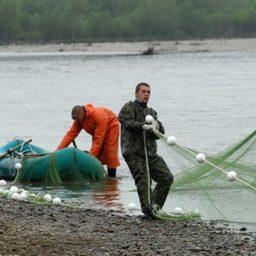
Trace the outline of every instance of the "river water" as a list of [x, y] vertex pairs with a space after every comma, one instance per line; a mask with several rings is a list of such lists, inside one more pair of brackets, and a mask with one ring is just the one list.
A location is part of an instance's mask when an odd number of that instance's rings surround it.
[[[0, 106], [1, 112], [0, 139], [1, 146], [14, 137], [32, 138], [34, 144], [51, 151], [55, 149], [71, 123], [70, 112], [73, 105], [91, 103], [100, 106], [106, 106], [118, 113], [124, 103], [134, 98], [134, 87], [139, 82], [144, 81], [152, 85], [152, 93], [149, 105], [157, 110], [159, 118], [165, 126], [166, 133], [175, 136], [181, 144], [212, 154], [217, 153], [255, 129], [256, 111], [255, 99], [256, 95], [256, 52], [189, 53], [180, 53], [150, 56], [128, 55], [87, 55], [83, 53], [65, 53], [0, 53]], [[43, 187], [29, 186], [30, 190], [37, 192], [49, 192], [56, 196], [63, 198], [67, 201], [77, 201], [86, 206], [128, 210], [128, 205], [131, 201], [139, 207], [137, 194], [133, 181], [125, 163], [120, 154], [121, 166], [118, 170], [118, 178], [101, 184], [88, 184], [81, 187]], [[242, 190], [225, 191], [225, 197], [222, 190], [214, 192], [215, 203], [227, 220], [237, 222], [256, 222], [256, 213], [255, 194]], [[187, 211], [197, 209], [201, 211], [202, 219], [224, 219], [201, 193], [188, 191], [171, 191], [165, 205], [165, 209], [169, 211], [178, 206]], [[78, 147], [82, 149], [90, 149], [91, 137], [82, 132], [77, 139]], [[160, 144], [159, 151], [167, 161], [169, 152], [164, 146]]]

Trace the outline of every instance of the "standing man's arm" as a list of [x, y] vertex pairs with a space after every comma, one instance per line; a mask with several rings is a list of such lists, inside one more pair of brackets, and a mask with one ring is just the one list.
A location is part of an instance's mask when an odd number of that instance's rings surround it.
[[142, 125], [143, 127], [144, 122], [140, 122], [135, 120], [135, 115], [133, 106], [129, 103], [127, 103], [121, 110], [118, 116], [120, 122], [122, 126], [126, 129], [131, 131], [135, 131], [142, 130]]
[[[152, 115], [155, 120], [156, 120], [158, 127], [158, 131], [163, 134], [165, 134], [165, 130], [162, 124], [158, 119], [158, 116], [156, 111], [152, 109], [151, 108], [152, 112]], [[159, 137], [155, 135], [155, 134], [152, 130], [151, 132], [152, 138], [157, 139], [159, 139]]]
[[[161, 134], [165, 134], [165, 131], [163, 126], [161, 122], [157, 120], [158, 121], [156, 121], [159, 127], [158, 130]], [[152, 130], [150, 131], [149, 132], [150, 136], [153, 140], [154, 139], [158, 140], [159, 138]]]
[[159, 132], [163, 134], [165, 134], [165, 130], [161, 122], [157, 120], [159, 127]]
[[63, 138], [62, 140], [57, 148], [57, 150], [59, 150], [65, 148], [77, 137], [80, 132], [82, 128], [76, 121], [74, 121], [71, 127], [64, 137]]

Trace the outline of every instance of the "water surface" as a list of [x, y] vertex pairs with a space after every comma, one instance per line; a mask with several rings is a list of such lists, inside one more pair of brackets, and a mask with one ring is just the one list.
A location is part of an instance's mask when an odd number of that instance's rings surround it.
[[[225, 52], [221, 53], [190, 53], [158, 55], [151, 56], [121, 55], [90, 56], [76, 53], [13, 54], [0, 53], [0, 105], [2, 122], [0, 126], [0, 146], [14, 137], [32, 138], [34, 144], [51, 151], [55, 149], [71, 123], [70, 112], [73, 105], [93, 102], [95, 105], [111, 107], [117, 114], [126, 101], [134, 99], [134, 88], [137, 83], [144, 81], [152, 85], [152, 96], [150, 104], [158, 113], [160, 119], [164, 124], [167, 134], [175, 136], [181, 144], [212, 154], [216, 153], [225, 148], [250, 132], [255, 128], [256, 106], [255, 102], [256, 90], [256, 52]], [[128, 169], [120, 154], [121, 166], [118, 170], [118, 180], [109, 180], [100, 184], [87, 184], [83, 186], [63, 187], [28, 187], [33, 191], [43, 193], [47, 191], [68, 201], [80, 201], [84, 206], [105, 207], [116, 209], [127, 209], [129, 202], [139, 205], [138, 199], [134, 184]], [[256, 222], [256, 214], [255, 194], [242, 190], [233, 190], [227, 191], [218, 190], [211, 192], [217, 207], [228, 220], [243, 222]], [[165, 210], [171, 210], [178, 205], [186, 210], [200, 209], [203, 219], [224, 219], [212, 205], [202, 191], [175, 191], [170, 193], [165, 206]], [[90, 149], [91, 137], [82, 132], [77, 139], [78, 147], [82, 149]], [[168, 155], [172, 153], [162, 145], [159, 145], [159, 151], [168, 163]], [[170, 167], [174, 174], [178, 171]]]

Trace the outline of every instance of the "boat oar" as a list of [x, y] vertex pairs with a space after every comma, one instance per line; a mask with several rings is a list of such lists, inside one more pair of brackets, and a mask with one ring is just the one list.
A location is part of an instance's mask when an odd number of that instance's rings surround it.
[[75, 148], [77, 148], [77, 145], [74, 139], [72, 142]]
[[9, 154], [10, 154], [16, 150], [23, 145], [25, 145], [31, 142], [33, 140], [31, 139], [27, 140], [29, 141], [22, 142], [22, 143], [18, 145], [13, 148], [8, 149], [6, 152], [1, 155], [0, 156], [0, 160]]
[[[74, 148], [78, 149], [76, 148], [78, 148], [76, 143], [74, 139], [72, 142], [74, 146]], [[85, 150], [84, 151], [85, 153], [89, 153], [89, 151]]]

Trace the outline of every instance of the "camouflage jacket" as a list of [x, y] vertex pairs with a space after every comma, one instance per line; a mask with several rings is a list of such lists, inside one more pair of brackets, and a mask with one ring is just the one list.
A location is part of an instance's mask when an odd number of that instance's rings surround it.
[[[140, 103], [137, 99], [133, 102], [131, 101], [125, 104], [121, 110], [118, 117], [121, 124], [121, 143], [122, 155], [125, 157], [130, 156], [135, 154], [143, 156], [145, 155], [144, 151], [143, 132], [142, 126], [145, 124], [145, 117], [148, 115], [152, 115], [156, 121], [157, 119], [157, 115], [156, 111], [151, 108], [149, 108], [144, 104]], [[155, 155], [157, 151], [157, 145], [156, 140], [158, 139], [156, 135], [151, 131], [146, 131], [146, 143], [147, 151], [149, 156]], [[159, 131], [164, 134], [164, 128], [159, 120], [158, 122], [159, 126]]]

